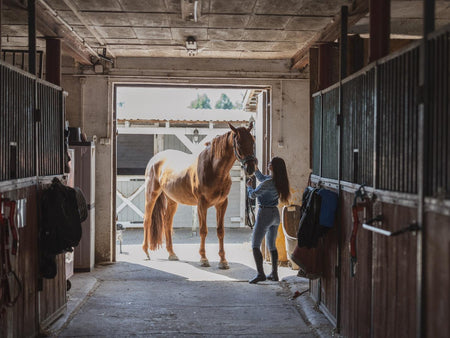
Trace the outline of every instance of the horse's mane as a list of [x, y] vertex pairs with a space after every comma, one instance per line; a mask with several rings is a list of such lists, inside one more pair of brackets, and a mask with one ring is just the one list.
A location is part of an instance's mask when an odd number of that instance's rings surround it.
[[215, 157], [220, 157], [224, 156], [227, 147], [229, 135], [231, 134], [231, 131], [228, 131], [228, 132], [222, 135], [220, 135], [214, 138], [211, 142], [211, 154]]

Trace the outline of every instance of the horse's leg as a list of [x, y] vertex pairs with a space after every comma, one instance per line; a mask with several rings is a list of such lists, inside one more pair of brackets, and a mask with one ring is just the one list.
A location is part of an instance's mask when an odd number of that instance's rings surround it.
[[207, 212], [207, 206], [206, 201], [202, 200], [198, 200], [198, 217], [200, 234], [201, 238], [200, 249], [199, 251], [201, 258], [200, 262], [202, 267], [210, 267], [210, 265], [205, 252], [205, 242], [208, 231], [206, 220]]
[[173, 221], [174, 215], [177, 209], [178, 205], [178, 203], [172, 200], [166, 196], [167, 202], [167, 206], [165, 218], [164, 223], [165, 228], [165, 232], [166, 248], [169, 254], [169, 260], [173, 260], [174, 261], [178, 260], [178, 258], [176, 254], [175, 254], [173, 250], [172, 239]]
[[224, 240], [224, 218], [228, 203], [228, 199], [225, 199], [222, 203], [215, 206], [216, 210], [217, 230], [217, 235], [219, 242], [219, 254], [220, 258], [219, 267], [221, 269], [229, 269], [229, 266], [227, 260], [225, 259]]
[[161, 193], [161, 189], [159, 184], [156, 180], [152, 169], [146, 179], [145, 210], [143, 228], [144, 226], [144, 236], [143, 241], [142, 248], [146, 255], [148, 260], [151, 260], [148, 252], [149, 244], [150, 229], [153, 211], [156, 201]]

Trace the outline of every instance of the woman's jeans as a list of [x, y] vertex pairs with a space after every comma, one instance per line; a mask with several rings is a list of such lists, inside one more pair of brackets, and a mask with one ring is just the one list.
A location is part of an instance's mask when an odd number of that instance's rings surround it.
[[255, 225], [253, 229], [252, 238], [252, 248], [260, 249], [261, 244], [265, 235], [266, 237], [266, 245], [270, 251], [276, 250], [276, 246], [275, 243], [278, 231], [280, 220], [280, 216], [279, 212], [278, 207], [260, 207], [258, 210]]

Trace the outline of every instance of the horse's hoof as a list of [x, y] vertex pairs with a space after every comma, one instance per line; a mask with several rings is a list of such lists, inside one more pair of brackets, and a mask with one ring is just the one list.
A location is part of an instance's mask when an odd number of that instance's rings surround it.
[[229, 265], [227, 261], [223, 261], [225, 262], [219, 262], [219, 269], [221, 269], [225, 270], [229, 269]]
[[168, 256], [169, 261], [178, 261], [179, 259], [176, 254], [171, 254], [170, 256], [169, 254], [169, 258]]
[[201, 266], [204, 267], [210, 267], [210, 263], [209, 263], [208, 259], [201, 259], [200, 262]]

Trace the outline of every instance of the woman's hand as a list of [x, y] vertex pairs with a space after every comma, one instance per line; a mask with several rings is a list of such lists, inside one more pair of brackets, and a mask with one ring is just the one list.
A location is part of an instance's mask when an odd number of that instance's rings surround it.
[[250, 178], [252, 177], [248, 178], [246, 184], [248, 187], [252, 187], [252, 178]]

